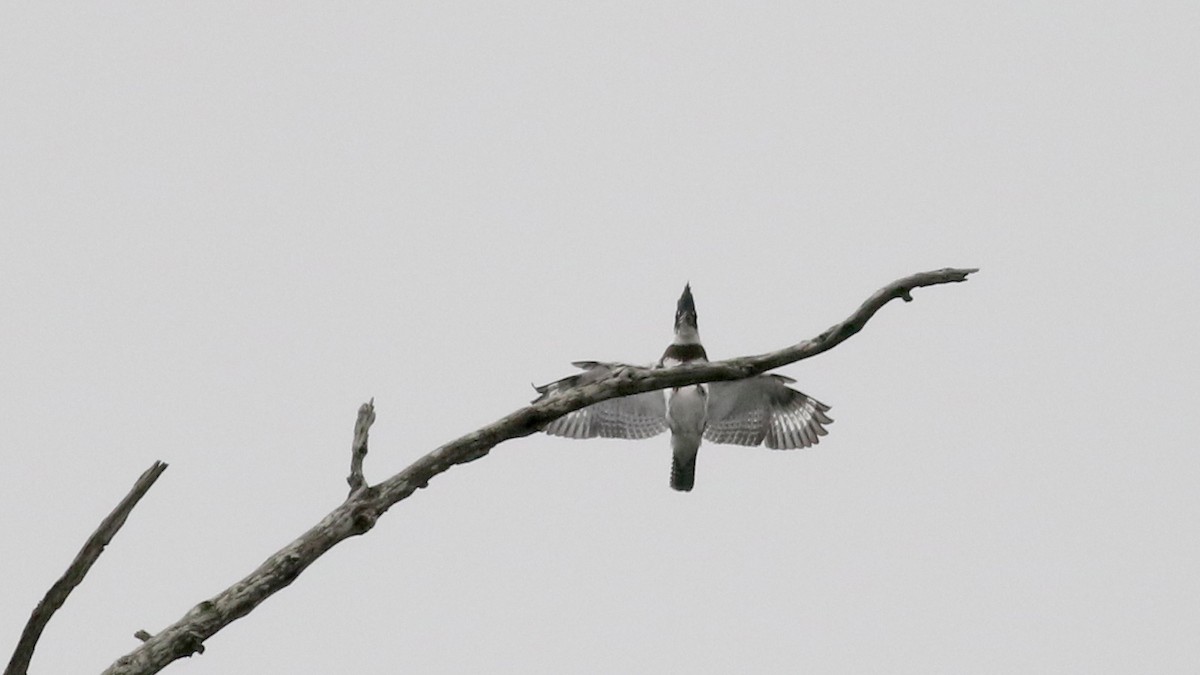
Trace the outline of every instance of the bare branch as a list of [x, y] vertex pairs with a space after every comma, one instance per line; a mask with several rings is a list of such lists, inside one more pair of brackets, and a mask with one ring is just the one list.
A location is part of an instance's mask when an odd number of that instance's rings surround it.
[[365, 487], [366, 483], [363, 473], [363, 461], [368, 451], [368, 442], [369, 430], [375, 419], [373, 397], [369, 402], [362, 404], [359, 409], [354, 431], [354, 438], [352, 447], [351, 470], [347, 480], [352, 493], [360, 488]]
[[[964, 281], [975, 269], [945, 269], [917, 274], [892, 282], [873, 295], [849, 317], [814, 338], [774, 352], [708, 363], [661, 369], [630, 367], [614, 371], [609, 377], [522, 408], [493, 423], [465, 435], [430, 452], [399, 473], [374, 486], [362, 485], [318, 524], [263, 562], [255, 571], [209, 600], [201, 603], [176, 622], [106, 669], [105, 675], [145, 675], [155, 673], [173, 661], [202, 650], [202, 642], [294, 581], [309, 565], [340, 541], [367, 532], [390, 507], [427, 485], [432, 478], [455, 465], [481, 458], [499, 443], [535, 433], [560, 416], [603, 400], [642, 392], [706, 382], [735, 380], [757, 374], [825, 352], [857, 333], [877, 311], [894, 298], [910, 299], [914, 288]], [[356, 426], [356, 458], [360, 427], [365, 455], [366, 425], [362, 408]], [[352, 464], [351, 486], [355, 475]]]
[[157, 461], [139, 477], [130, 491], [92, 534], [59, 580], [55, 582], [31, 615], [3, 675], [25, 675], [37, 643], [45, 627], [55, 612], [62, 606], [69, 595], [82, 581], [105, 548], [123, 525], [129, 514], [167, 467], [165, 463]]

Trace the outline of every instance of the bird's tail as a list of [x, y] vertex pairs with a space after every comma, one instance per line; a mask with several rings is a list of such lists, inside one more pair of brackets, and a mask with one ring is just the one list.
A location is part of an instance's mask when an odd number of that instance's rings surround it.
[[677, 454], [673, 454], [670, 481], [671, 488], [678, 491], [691, 491], [694, 486], [697, 453], [693, 453], [689, 458], [682, 460]]

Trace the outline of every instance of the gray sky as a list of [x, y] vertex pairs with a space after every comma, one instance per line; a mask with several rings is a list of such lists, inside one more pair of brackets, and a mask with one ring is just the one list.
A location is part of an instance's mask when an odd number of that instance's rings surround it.
[[704, 446], [693, 494], [668, 490], [669, 443], [522, 439], [450, 472], [390, 512], [369, 535], [339, 545], [289, 588], [209, 641], [207, 653], [171, 667], [178, 673], [610, 672], [1186, 673], [1200, 664], [1200, 462], [1195, 453], [1200, 230], [1200, 6], [1194, 2], [1002, 3], [456, 3], [276, 6], [218, 3], [0, 4], [0, 532], [0, 631], [6, 657], [31, 609], [101, 519], [155, 458], [171, 466], [44, 634], [34, 673], [97, 672], [137, 645], [132, 632], [158, 630], [250, 571], [343, 499], [355, 408], [374, 395], [378, 411], [366, 475], [377, 482], [438, 445], [527, 403], [536, 383], [566, 375], [574, 358], [654, 361], [669, 339], [675, 298], [690, 279], [708, 352], [716, 358], [773, 349], [819, 333], [892, 278], [945, 266], [982, 266], [970, 283], [918, 291], [915, 303], [888, 305], [861, 334], [826, 355], [782, 369], [834, 410], [830, 437], [807, 452]]

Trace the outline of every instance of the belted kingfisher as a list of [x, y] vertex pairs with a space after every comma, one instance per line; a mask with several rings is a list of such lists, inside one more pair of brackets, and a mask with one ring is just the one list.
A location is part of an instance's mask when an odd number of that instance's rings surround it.
[[[690, 491], [694, 485], [696, 460], [702, 438], [714, 443], [750, 446], [766, 445], [770, 449], [795, 449], [815, 445], [833, 420], [826, 415], [830, 407], [786, 385], [795, 380], [779, 374], [765, 374], [734, 381], [675, 387], [666, 395], [660, 390], [606, 400], [565, 415], [546, 426], [546, 434], [579, 439], [597, 437], [635, 439], [649, 438], [670, 429], [672, 450], [671, 487], [678, 491]], [[708, 359], [699, 337], [696, 311], [689, 282], [678, 301], [674, 327], [674, 337], [655, 367], [662, 368]], [[598, 380], [625, 364], [606, 362], [584, 361], [572, 363], [586, 372], [538, 387], [539, 401], [555, 393]]]

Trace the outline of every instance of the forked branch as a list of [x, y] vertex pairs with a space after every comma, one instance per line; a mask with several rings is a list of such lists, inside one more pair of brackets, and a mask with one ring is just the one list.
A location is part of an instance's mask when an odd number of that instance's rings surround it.
[[[609, 377], [524, 407], [493, 423], [465, 435], [430, 452], [399, 473], [371, 487], [362, 478], [357, 430], [349, 497], [311, 529], [267, 559], [249, 575], [207, 601], [202, 602], [169, 627], [150, 637], [132, 652], [116, 661], [105, 673], [109, 675], [144, 675], [155, 673], [173, 661], [202, 650], [202, 642], [294, 581], [315, 560], [345, 538], [365, 533], [392, 506], [428, 484], [431, 479], [455, 465], [481, 458], [499, 443], [535, 433], [560, 416], [603, 400], [642, 392], [706, 382], [734, 380], [761, 373], [825, 352], [857, 333], [878, 310], [894, 298], [909, 300], [915, 288], [964, 281], [975, 269], [946, 269], [916, 274], [893, 282], [872, 295], [851, 316], [814, 338], [774, 352], [702, 364], [663, 369], [630, 367], [614, 371]], [[374, 412], [360, 408], [358, 429], [362, 430], [361, 454], [365, 455], [366, 429]]]
[[23, 631], [13, 655], [3, 675], [25, 675], [37, 643], [45, 627], [53, 615], [63, 604], [71, 592], [79, 585], [105, 548], [123, 525], [133, 509], [167, 467], [164, 462], [156, 462], [139, 477], [130, 491], [92, 534], [59, 580], [50, 588], [34, 610]]

